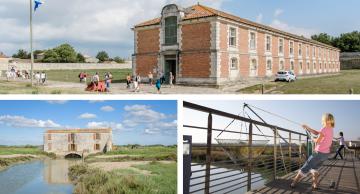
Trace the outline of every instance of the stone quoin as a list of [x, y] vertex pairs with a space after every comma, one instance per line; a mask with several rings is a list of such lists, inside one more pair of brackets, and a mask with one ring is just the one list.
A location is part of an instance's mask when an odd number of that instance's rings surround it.
[[256, 23], [233, 15], [198, 4], [187, 8], [181, 8], [177, 5], [171, 3], [163, 8], [160, 17], [135, 25], [133, 29], [134, 33], [133, 75], [138, 74], [146, 78], [149, 72], [153, 72], [155, 76], [162, 72], [167, 80], [171, 71], [175, 77], [176, 83], [194, 85], [220, 85], [231, 82], [252, 78], [261, 78], [272, 77], [280, 70], [293, 71], [297, 76], [340, 72], [339, 49], [301, 36], [285, 32], [265, 25]]

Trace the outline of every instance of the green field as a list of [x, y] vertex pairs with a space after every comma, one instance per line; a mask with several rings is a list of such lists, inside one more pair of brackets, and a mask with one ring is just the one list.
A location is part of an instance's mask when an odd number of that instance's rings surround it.
[[41, 155], [45, 154], [38, 146], [0, 146], [0, 155], [5, 155], [22, 154]]
[[95, 74], [97, 72], [99, 73], [100, 79], [104, 79], [104, 76], [106, 72], [110, 72], [113, 76], [113, 83], [119, 83], [126, 82], [126, 77], [128, 74], [132, 74], [132, 70], [130, 69], [104, 69], [94, 70], [88, 69], [90, 70], [53, 70], [45, 71], [49, 80], [55, 81], [70, 82], [79, 82], [79, 76], [78, 78], [79, 73], [84, 71], [88, 74], [87, 81], [91, 81], [91, 76]]
[[[318, 77], [306, 78], [302, 78], [293, 83], [279, 82], [272, 82], [264, 84], [265, 89], [265, 93], [274, 94], [349, 94], [350, 89], [354, 90], [354, 94], [360, 94], [360, 70], [344, 70], [337, 75], [333, 75]], [[261, 89], [261, 85], [257, 85], [249, 87], [240, 90], [237, 92], [244, 93], [260, 93]]]
[[86, 92], [82, 91], [72, 88], [63, 88], [59, 89], [47, 88], [40, 86], [31, 86], [30, 80], [28, 83], [24, 82], [13, 82], [15, 81], [9, 82], [4, 80], [0, 80], [0, 94], [82, 94]]
[[157, 162], [153, 162], [147, 165], [140, 165], [132, 166], [141, 170], [145, 170], [151, 173], [147, 175], [141, 174], [137, 171], [129, 169], [125, 170], [114, 170], [110, 172], [105, 172], [99, 169], [94, 169], [90, 168], [86, 165], [77, 165], [70, 168], [69, 175], [75, 184], [74, 193], [78, 194], [87, 193], [111, 193], [134, 194], [150, 194], [154, 193], [163, 194], [173, 194], [177, 193], [177, 165], [175, 162], [170, 164], [162, 164]]

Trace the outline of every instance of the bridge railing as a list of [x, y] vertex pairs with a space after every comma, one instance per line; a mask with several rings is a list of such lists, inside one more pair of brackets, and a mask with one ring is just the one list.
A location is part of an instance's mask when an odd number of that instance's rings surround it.
[[[189, 109], [207, 114], [207, 127], [203, 127], [191, 125], [183, 125], [184, 129], [193, 130], [197, 132], [206, 133], [206, 143], [191, 143], [190, 150], [191, 159], [186, 161], [184, 156], [184, 169], [192, 169], [190, 170], [184, 170], [184, 193], [229, 193], [239, 191], [251, 191], [253, 187], [260, 186], [266, 182], [273, 180], [297, 169], [305, 162], [308, 155], [312, 149], [307, 135], [302, 133], [233, 114], [187, 102], [184, 102], [184, 108]], [[213, 117], [217, 116], [220, 119], [229, 119], [246, 123], [247, 131], [217, 129], [213, 127], [215, 123]], [[220, 134], [227, 137], [223, 139], [217, 139]]]

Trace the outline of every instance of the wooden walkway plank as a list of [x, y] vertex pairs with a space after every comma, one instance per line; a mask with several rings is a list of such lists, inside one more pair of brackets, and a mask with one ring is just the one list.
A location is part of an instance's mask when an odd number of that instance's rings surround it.
[[[282, 194], [297, 194], [306, 193], [323, 194], [327, 193], [342, 194], [360, 194], [360, 160], [352, 158], [348, 158], [345, 160], [329, 160], [325, 162], [323, 166], [319, 169], [320, 173], [320, 185], [319, 190], [313, 191], [311, 187], [312, 179], [310, 174], [305, 178], [297, 185], [295, 189], [291, 189], [290, 186], [293, 177], [295, 176], [296, 172], [290, 173], [274, 181], [268, 183], [262, 188], [255, 190], [249, 193]], [[331, 189], [330, 186], [332, 182], [335, 182], [335, 188]]]

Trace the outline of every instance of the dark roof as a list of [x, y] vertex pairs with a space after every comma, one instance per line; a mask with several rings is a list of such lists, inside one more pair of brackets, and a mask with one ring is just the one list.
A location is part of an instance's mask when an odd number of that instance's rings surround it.
[[[203, 5], [198, 4], [184, 9], [185, 16], [181, 19], [185, 20], [198, 19], [200, 18], [213, 17], [215, 16], [224, 18], [248, 25], [265, 30], [271, 31], [277, 33], [294, 38], [298, 39], [315, 44], [321, 45], [325, 47], [330, 47], [339, 50], [339, 49], [323, 43], [297, 35], [280, 30], [276, 29], [272, 27], [254, 22], [251, 21], [231, 14], [208, 7]], [[135, 28], [156, 25], [160, 24], [161, 18], [157, 18], [135, 25]]]

